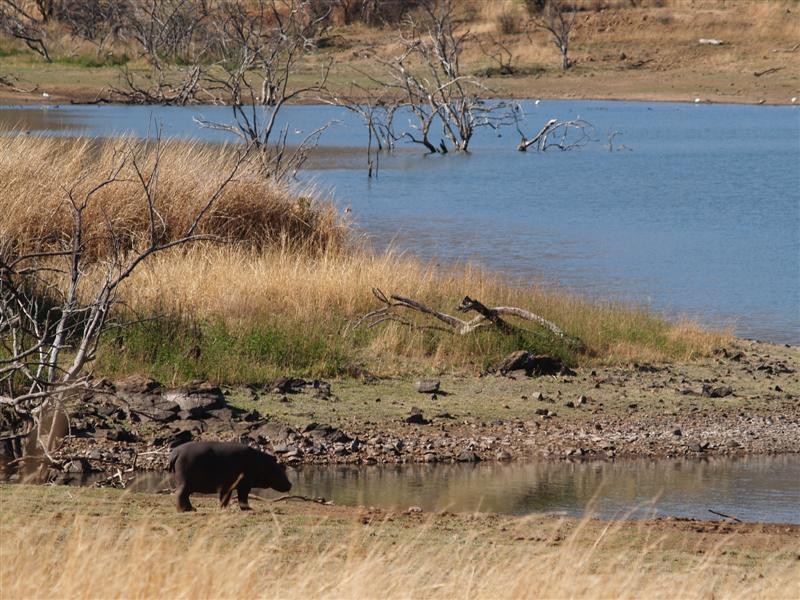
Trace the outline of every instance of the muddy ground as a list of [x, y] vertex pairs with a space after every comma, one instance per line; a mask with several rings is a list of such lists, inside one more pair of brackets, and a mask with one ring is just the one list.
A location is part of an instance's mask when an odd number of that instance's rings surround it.
[[[165, 468], [170, 448], [190, 440], [239, 440], [276, 454], [287, 464], [366, 464], [537, 459], [561, 460], [643, 458], [790, 453], [800, 451], [800, 353], [797, 348], [740, 340], [733, 348], [688, 364], [581, 368], [552, 375], [527, 375], [522, 370], [478, 376], [452, 375], [416, 380], [408, 378], [381, 379], [364, 372], [334, 381], [307, 381], [287, 377], [268, 385], [224, 390], [207, 381], [172, 390], [142, 376], [116, 382], [96, 381], [94, 390], [71, 404], [70, 432], [57, 454], [62, 466], [49, 472], [49, 479], [62, 481], [86, 473]], [[5, 460], [12, 461], [20, 456], [24, 439], [4, 442]], [[23, 475], [8, 468], [6, 475], [18, 480]]]

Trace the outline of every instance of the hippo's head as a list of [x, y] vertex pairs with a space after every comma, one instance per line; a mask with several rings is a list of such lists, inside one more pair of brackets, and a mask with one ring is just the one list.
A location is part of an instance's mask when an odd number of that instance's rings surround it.
[[261, 472], [262, 479], [259, 487], [271, 488], [284, 493], [290, 491], [292, 486], [291, 482], [287, 478], [285, 465], [278, 463], [276, 459], [272, 456], [267, 454], [263, 454], [263, 462]]

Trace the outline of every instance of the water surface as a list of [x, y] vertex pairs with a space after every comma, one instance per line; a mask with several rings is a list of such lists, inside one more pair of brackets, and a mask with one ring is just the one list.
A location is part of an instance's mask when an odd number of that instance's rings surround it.
[[[367, 179], [363, 151], [367, 132], [353, 114], [328, 106], [289, 106], [284, 112], [291, 142], [297, 142], [320, 124], [336, 121], [320, 140], [325, 150], [301, 177], [333, 195], [342, 208], [349, 207], [356, 224], [370, 234], [378, 247], [393, 244], [420, 256], [450, 263], [476, 262], [522, 281], [558, 286], [592, 297], [633, 301], [677, 318], [683, 315], [714, 327], [732, 326], [738, 335], [794, 344], [800, 343], [800, 108], [790, 107], [577, 101], [546, 101], [539, 104], [525, 103], [524, 130], [534, 132], [549, 118], [584, 118], [595, 124], [597, 142], [577, 152], [516, 153], [517, 133], [480, 130], [468, 155], [424, 156], [417, 147], [404, 146], [392, 157], [382, 157], [378, 178]], [[164, 136], [221, 140], [225, 134], [197, 127], [194, 116], [226, 122], [231, 110], [224, 107], [73, 106], [0, 110], [0, 125], [16, 124], [42, 135], [151, 135], [161, 125]], [[612, 153], [605, 144], [609, 131], [622, 130]]]
[[[405, 510], [418, 505], [426, 511], [485, 512], [519, 515], [547, 512], [579, 517], [589, 514], [607, 519], [677, 516], [704, 519], [718, 519], [709, 509], [750, 522], [800, 523], [800, 454], [729, 459], [592, 462], [530, 462], [352, 467], [342, 466], [308, 466], [288, 470], [294, 494], [325, 498], [341, 505], [372, 506], [390, 510]], [[162, 472], [142, 475], [131, 489], [142, 491], [157, 491], [169, 486], [169, 481]], [[258, 495], [268, 498], [277, 496], [277, 492], [257, 490]]]

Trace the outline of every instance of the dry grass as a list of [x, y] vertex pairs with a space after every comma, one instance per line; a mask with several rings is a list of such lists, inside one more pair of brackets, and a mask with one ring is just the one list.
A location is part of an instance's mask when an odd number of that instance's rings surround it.
[[[349, 518], [335, 525], [321, 515], [257, 514], [217, 513], [182, 516], [152, 514], [128, 519], [120, 517], [144, 496], [136, 495], [116, 504], [117, 515], [69, 510], [69, 500], [54, 514], [46, 510], [23, 519], [6, 510], [0, 513], [0, 586], [4, 599], [56, 597], [63, 598], [537, 598], [789, 598], [797, 587], [796, 567], [786, 553], [751, 565], [732, 565], [724, 552], [737, 549], [730, 541], [698, 551], [685, 550], [677, 561], [656, 532], [643, 527], [633, 533], [611, 523], [606, 529], [578, 524], [564, 537], [558, 536], [559, 523], [545, 523], [528, 541], [514, 542], [514, 531], [502, 536], [479, 520], [472, 525], [466, 517], [439, 524], [436, 520], [405, 520], [403, 525], [386, 522], [364, 526]], [[523, 518], [502, 523], [514, 529], [531, 529]]]
[[[44, 139], [19, 135], [2, 137], [3, 151], [0, 155], [0, 213], [4, 214], [0, 234], [0, 249], [18, 252], [58, 249], [63, 241], [71, 238], [73, 223], [68, 201], [70, 192], [79, 203], [92, 188], [110, 176], [122, 164], [118, 180], [94, 193], [85, 215], [83, 232], [86, 256], [102, 258], [109, 252], [109, 231], [113, 231], [125, 247], [135, 247], [148, 233], [148, 213], [145, 195], [134, 168], [134, 160], [148, 177], [156, 165], [157, 145], [123, 140], [99, 141], [88, 139]], [[310, 198], [299, 198], [284, 188], [260, 178], [253, 168], [244, 168], [229, 185], [201, 223], [198, 233], [214, 236], [225, 242], [256, 248], [279, 245], [301, 246], [306, 251], [329, 250], [340, 247], [346, 234], [330, 205], [315, 205]], [[181, 142], [162, 142], [154, 192], [156, 209], [160, 214], [159, 234], [166, 239], [178, 237], [187, 229], [195, 215], [215, 192], [232, 168], [234, 153], [232, 148]]]
[[[728, 341], [728, 335], [707, 333], [691, 322], [670, 325], [646, 311], [615, 303], [592, 302], [563, 292], [528, 286], [515, 286], [479, 268], [453, 268], [447, 271], [394, 252], [376, 254], [361, 250], [311, 257], [284, 249], [258, 253], [219, 247], [199, 248], [192, 252], [155, 257], [127, 286], [122, 294], [130, 305], [143, 311], [157, 304], [167, 313], [189, 314], [201, 320], [223, 319], [231, 329], [272, 318], [302, 326], [328, 319], [342, 327], [346, 321], [354, 319], [379, 306], [370, 291], [374, 287], [423, 301], [450, 314], [465, 294], [493, 305], [521, 306], [537, 312], [583, 340], [594, 355], [594, 360], [605, 362], [679, 360], [705, 355]], [[374, 329], [367, 344], [367, 355], [389, 362], [393, 356], [424, 360], [441, 369], [449, 364], [466, 364], [479, 358], [479, 349], [470, 342], [442, 334], [431, 340], [430, 334], [390, 325]]]
[[[704, 332], [695, 323], [670, 324], [643, 309], [619, 304], [588, 301], [557, 290], [518, 285], [473, 267], [442, 269], [395, 252], [372, 253], [352, 239], [330, 203], [309, 197], [298, 198], [246, 169], [231, 183], [200, 229], [225, 241], [222, 245], [207, 243], [151, 256], [118, 292], [126, 307], [149, 321], [122, 332], [125, 342], [106, 349], [97, 368], [110, 376], [142, 371], [168, 381], [207, 377], [222, 382], [257, 382], [282, 374], [333, 375], [358, 362], [385, 374], [435, 369], [480, 370], [509, 352], [522, 348], [557, 355], [572, 363], [605, 363], [689, 360], [728, 343], [729, 335]], [[146, 205], [140, 185], [133, 181], [131, 152], [150, 170], [154, 163], [154, 148], [121, 141], [53, 140], [17, 136], [4, 139], [8, 151], [0, 155], [0, 213], [6, 216], [0, 224], [0, 249], [6, 252], [55, 248], [72, 238], [65, 189], [87, 190], [105, 178], [119, 161], [119, 147], [127, 147], [128, 159], [120, 181], [100, 190], [89, 203], [85, 225], [87, 272], [83, 290], [90, 290], [94, 274], [104, 274], [109, 227], [133, 248], [147, 235]], [[377, 307], [371, 288], [415, 298], [450, 314], [465, 294], [491, 305], [517, 305], [542, 315], [585, 343], [587, 351], [579, 354], [566, 342], [530, 325], [516, 336], [489, 331], [469, 336], [410, 329], [393, 322], [343, 335], [348, 323]], [[169, 142], [162, 149], [155, 198], [163, 223], [161, 234], [169, 238], [182, 230], [224, 177], [231, 158], [231, 149]], [[201, 358], [188, 360], [188, 350], [197, 345]]]

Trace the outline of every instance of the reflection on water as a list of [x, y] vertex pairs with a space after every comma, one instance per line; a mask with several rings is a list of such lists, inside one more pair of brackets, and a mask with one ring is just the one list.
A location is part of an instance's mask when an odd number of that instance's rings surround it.
[[[414, 146], [382, 159], [378, 179], [366, 177], [365, 128], [351, 113], [327, 106], [289, 106], [282, 114], [289, 127], [288, 143], [296, 143], [325, 122], [336, 121], [322, 137], [320, 150], [301, 176], [323, 190], [332, 190], [339, 205], [350, 207], [356, 223], [371, 235], [378, 247], [393, 243], [422, 257], [451, 262], [474, 261], [523, 280], [558, 285], [594, 297], [631, 300], [674, 316], [686, 315], [714, 326], [734, 325], [737, 334], [780, 342], [800, 344], [800, 108], [790, 107], [546, 101], [537, 106], [527, 103], [524, 130], [537, 130], [548, 117], [589, 119], [597, 127], [598, 142], [578, 152], [518, 153], [515, 133], [480, 130], [468, 155], [424, 156]], [[57, 109], [0, 109], [0, 126], [20, 125], [42, 135], [148, 135], [162, 124], [163, 135], [208, 140], [232, 139], [219, 132], [197, 128], [193, 116], [220, 121], [230, 120], [229, 107], [76, 106]], [[618, 138], [630, 151], [609, 152], [604, 144], [606, 131], [622, 130]]]
[[580, 517], [587, 509], [604, 518], [637, 517], [660, 515], [713, 518], [708, 509], [734, 515], [745, 521], [767, 521], [800, 523], [800, 456], [757, 457], [738, 460], [718, 459], [703, 461], [653, 461], [606, 463], [539, 463], [416, 465], [391, 467], [341, 468], [322, 467], [301, 469], [294, 478], [296, 493], [326, 497], [339, 504], [373, 506], [406, 510], [410, 506], [419, 506], [427, 510], [478, 511], [521, 515], [534, 512], [561, 512]]
[[[730, 459], [639, 461], [607, 463], [532, 462], [351, 467], [307, 466], [289, 472], [294, 494], [326, 498], [340, 505], [371, 506], [397, 510], [418, 506], [428, 511], [489, 512], [519, 515], [541, 512], [556, 512], [578, 517], [588, 513], [604, 518], [645, 518], [655, 516], [677, 516], [716, 520], [709, 509], [735, 516], [745, 521], [800, 523], [800, 455]], [[130, 487], [135, 491], [160, 491], [170, 486], [165, 473], [142, 473]], [[256, 494], [270, 499], [278, 493], [258, 490]]]

